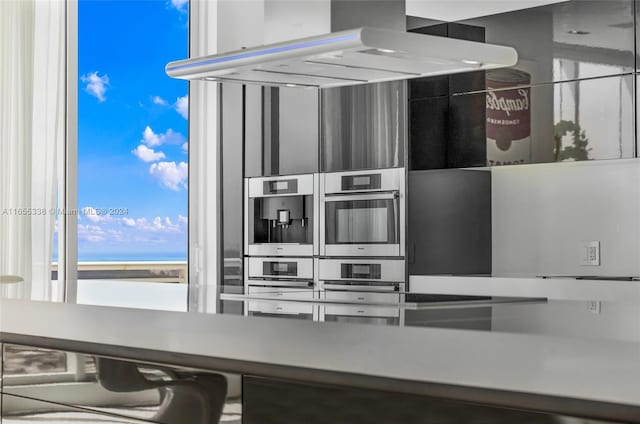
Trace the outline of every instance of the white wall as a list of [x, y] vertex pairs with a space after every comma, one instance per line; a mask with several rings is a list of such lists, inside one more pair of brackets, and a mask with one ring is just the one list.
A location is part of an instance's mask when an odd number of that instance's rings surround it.
[[[493, 276], [581, 275], [640, 276], [640, 159], [625, 160], [534, 165], [513, 167], [498, 167], [492, 169], [492, 198]], [[580, 265], [581, 241], [601, 241], [601, 266]]]

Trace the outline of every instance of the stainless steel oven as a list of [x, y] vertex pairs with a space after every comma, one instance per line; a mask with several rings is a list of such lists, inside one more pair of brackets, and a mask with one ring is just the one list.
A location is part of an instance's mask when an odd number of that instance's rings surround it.
[[245, 315], [296, 315], [308, 319], [317, 319], [318, 312], [316, 302], [319, 297], [315, 282], [315, 275], [317, 268], [317, 261], [312, 258], [300, 258], [288, 257], [284, 258], [266, 257], [250, 257], [245, 259], [245, 293], [250, 299], [245, 302]]
[[319, 312], [321, 321], [366, 322], [382, 324], [397, 325], [401, 323], [402, 317], [400, 304], [404, 302], [405, 280], [405, 263], [403, 259], [389, 260], [374, 260], [366, 259], [319, 259], [319, 276], [320, 298], [323, 302]]
[[300, 286], [300, 282], [314, 282], [314, 258], [302, 258], [288, 257], [284, 258], [266, 257], [248, 257], [245, 262], [246, 280], [272, 281], [277, 280], [282, 285]]
[[251, 256], [312, 256], [318, 253], [318, 231], [319, 225], [317, 217], [318, 201], [318, 174], [305, 174], [305, 175], [273, 177], [245, 178], [245, 254]]
[[320, 255], [327, 256], [357, 257], [362, 256], [391, 257], [404, 256], [405, 242], [405, 168], [393, 168], [377, 170], [331, 173], [322, 174], [320, 180], [320, 220], [321, 224], [320, 235]]

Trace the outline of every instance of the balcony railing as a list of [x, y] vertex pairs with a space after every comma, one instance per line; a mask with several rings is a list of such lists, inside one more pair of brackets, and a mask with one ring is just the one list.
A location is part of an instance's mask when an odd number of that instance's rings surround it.
[[[77, 267], [78, 273], [78, 280], [109, 280], [143, 282], [155, 282], [187, 284], [188, 269], [186, 261], [141, 261], [123, 262], [79, 262]], [[58, 263], [52, 263], [52, 280], [58, 280]]]

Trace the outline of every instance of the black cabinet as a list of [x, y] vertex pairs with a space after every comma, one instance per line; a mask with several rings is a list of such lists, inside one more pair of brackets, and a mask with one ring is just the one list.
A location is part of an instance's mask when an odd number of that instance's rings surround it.
[[[486, 162], [485, 102], [483, 98], [468, 96], [454, 96], [453, 93], [461, 93], [483, 91], [486, 87], [484, 71], [423, 78], [409, 81], [410, 145], [410, 170], [451, 168], [473, 166], [484, 166]], [[446, 23], [412, 29], [411, 32], [482, 42], [485, 40], [485, 27], [454, 23]]]
[[492, 239], [491, 174], [490, 170], [464, 170], [452, 169], [448, 170], [409, 171], [408, 189], [408, 225], [411, 230], [408, 234], [408, 266], [410, 275], [492, 275]]
[[[428, 423], [451, 424], [455, 423], [532, 424], [555, 423], [571, 419], [554, 414], [531, 412], [525, 410], [507, 409], [439, 397], [419, 396], [388, 392], [381, 390], [365, 390], [357, 388], [299, 382], [251, 376], [243, 376], [243, 424], [319, 424], [334, 423], [367, 424], [387, 423], [420, 424]], [[448, 387], [448, 394], [457, 392], [456, 388]]]

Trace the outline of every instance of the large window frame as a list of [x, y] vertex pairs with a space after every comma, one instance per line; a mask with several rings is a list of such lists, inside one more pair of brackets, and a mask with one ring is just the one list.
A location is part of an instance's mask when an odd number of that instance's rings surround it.
[[[79, 84], [78, 56], [79, 26], [79, 0], [65, 0], [66, 8], [66, 97], [65, 102], [66, 114], [64, 147], [60, 153], [58, 175], [58, 207], [70, 213], [59, 213], [58, 218], [58, 292], [55, 299], [70, 303], [78, 303], [78, 213], [73, 213], [79, 211], [78, 196], [78, 139], [79, 110], [78, 106]], [[189, 163], [187, 213], [188, 218], [187, 229], [187, 272], [185, 276], [188, 294], [187, 305], [188, 310], [198, 303], [191, 298], [198, 292], [191, 289], [190, 279], [194, 277], [191, 264], [203, 263], [197, 242], [193, 243], [193, 228], [190, 224], [195, 191], [192, 177], [196, 175], [191, 168], [191, 160], [194, 156], [190, 148], [187, 152], [187, 163]], [[191, 50], [192, 36], [191, 23], [193, 19], [192, 3], [199, 4], [188, 0], [188, 22], [189, 28], [188, 37], [189, 51]], [[187, 142], [191, 142], [191, 132], [194, 126], [191, 121], [191, 113], [189, 113]], [[187, 90], [190, 107], [191, 103], [191, 83]]]
[[[188, 84], [188, 135], [189, 149], [187, 155], [188, 166], [187, 241], [187, 311], [217, 313], [219, 299], [220, 261], [220, 194], [219, 134], [220, 86], [216, 83], [196, 81]], [[78, 0], [66, 0], [67, 15], [66, 42], [66, 136], [64, 150], [61, 154], [58, 176], [58, 191], [59, 207], [69, 211], [78, 211], [78, 38]], [[58, 216], [58, 274], [59, 290], [58, 299], [68, 303], [78, 303], [78, 215], [71, 213]], [[218, 22], [219, 7], [218, 2], [188, 1], [188, 47], [189, 56], [217, 53], [219, 40], [217, 27], [210, 31], [211, 22]]]

